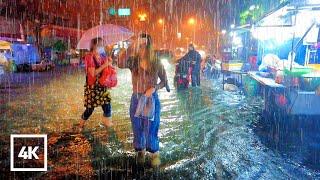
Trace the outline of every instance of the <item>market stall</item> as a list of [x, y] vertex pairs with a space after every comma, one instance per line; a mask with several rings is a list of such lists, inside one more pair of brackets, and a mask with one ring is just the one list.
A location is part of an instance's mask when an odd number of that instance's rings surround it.
[[12, 56], [13, 52], [11, 47], [12, 45], [13, 44], [7, 41], [4, 41], [0, 40], [0, 64], [2, 71], [2, 75], [5, 72], [14, 72], [16, 71], [16, 67], [14, 62], [13, 55]]
[[[280, 112], [286, 115], [320, 115], [320, 80], [319, 63], [320, 49], [318, 45], [320, 42], [320, 30], [319, 32], [320, 23], [317, 18], [320, 16], [320, 4], [313, 1], [301, 1], [293, 0], [283, 4], [259, 20], [252, 29], [254, 37], [258, 39], [258, 51], [259, 71], [253, 71], [248, 73], [252, 80], [258, 83], [265, 102], [265, 111], [271, 113]], [[249, 85], [245, 83], [245, 88]]]
[[247, 71], [256, 69], [256, 41], [252, 38], [250, 28], [249, 26], [238, 27], [233, 29], [227, 36], [229, 36], [229, 42], [231, 46], [226, 50], [222, 52], [229, 52], [229, 56], [224, 56], [221, 66], [222, 79], [223, 89], [225, 89], [225, 85], [232, 84], [237, 86], [241, 88], [242, 84], [243, 76], [247, 74]]
[[75, 48], [78, 41], [83, 33], [82, 29], [71, 28], [53, 25], [43, 25], [41, 28], [42, 45], [44, 48], [46, 59], [49, 59], [56, 64], [63, 65], [72, 64], [71, 60], [72, 58], [74, 62], [74, 57], [70, 52]]

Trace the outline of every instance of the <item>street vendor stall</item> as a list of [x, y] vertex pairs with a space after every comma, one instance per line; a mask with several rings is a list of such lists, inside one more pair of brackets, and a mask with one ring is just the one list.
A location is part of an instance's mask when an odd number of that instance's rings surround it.
[[314, 3], [314, 1], [303, 1], [293, 0], [285, 3], [262, 18], [256, 23], [252, 30], [255, 37], [259, 40], [258, 60], [260, 65], [258, 71], [248, 73], [252, 80], [258, 83], [265, 102], [265, 111], [271, 113], [280, 112], [286, 115], [320, 115], [320, 80], [319, 63], [320, 49], [318, 45], [320, 42], [320, 30], [319, 32], [320, 23], [318, 17], [320, 17], [320, 3]]
[[53, 25], [43, 25], [41, 28], [42, 46], [45, 47], [45, 55], [47, 59], [49, 59], [56, 64], [63, 65], [71, 64], [72, 55], [71, 51], [74, 51], [71, 49], [75, 48], [78, 41], [83, 33], [83, 30], [74, 28], [71, 28]]
[[12, 63], [12, 58], [11, 43], [9, 42], [0, 40], [0, 74], [4, 74], [4, 71], [11, 71]]
[[231, 55], [227, 58], [225, 57], [222, 62], [221, 66], [222, 79], [223, 89], [225, 89], [225, 84], [232, 84], [237, 86], [241, 88], [243, 83], [242, 80], [244, 75], [246, 75], [248, 70], [256, 69], [256, 62], [251, 60], [255, 59], [256, 55], [255, 40], [252, 39], [250, 28], [246, 26], [243, 26], [232, 29], [228, 36], [230, 36], [231, 51]]

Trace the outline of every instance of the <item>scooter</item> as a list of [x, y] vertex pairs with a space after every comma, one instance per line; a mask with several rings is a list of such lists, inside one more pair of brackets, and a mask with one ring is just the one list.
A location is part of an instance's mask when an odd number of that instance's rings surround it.
[[188, 88], [191, 81], [191, 70], [190, 66], [187, 65], [187, 63], [183, 63], [183, 60], [179, 60], [179, 63], [176, 64], [175, 72], [174, 83], [177, 90], [181, 90], [186, 89]]

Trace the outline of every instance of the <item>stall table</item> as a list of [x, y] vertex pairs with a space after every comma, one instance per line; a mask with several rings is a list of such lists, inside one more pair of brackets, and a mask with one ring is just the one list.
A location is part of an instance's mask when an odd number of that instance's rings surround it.
[[239, 82], [242, 84], [243, 75], [245, 75], [248, 73], [243, 71], [229, 70], [223, 70], [221, 71], [222, 73], [222, 83], [223, 89], [224, 91], [225, 79], [225, 75], [227, 74], [231, 74], [236, 75], [238, 80], [240, 80]]
[[276, 88], [283, 88], [286, 87], [281, 84], [276, 83], [274, 79], [262, 77], [257, 74], [259, 72], [248, 72], [248, 75], [257, 81], [261, 84], [265, 86], [268, 86]]
[[[262, 77], [258, 75], [258, 72], [248, 72], [248, 76], [255, 80], [261, 85], [264, 101], [265, 101], [264, 108], [267, 112], [275, 112], [279, 110], [283, 110], [287, 115], [320, 115], [320, 96], [315, 93], [315, 91], [302, 91], [296, 88], [291, 88], [275, 82], [274, 79]], [[276, 96], [278, 96], [281, 95], [286, 98], [286, 105], [280, 105], [276, 103]]]

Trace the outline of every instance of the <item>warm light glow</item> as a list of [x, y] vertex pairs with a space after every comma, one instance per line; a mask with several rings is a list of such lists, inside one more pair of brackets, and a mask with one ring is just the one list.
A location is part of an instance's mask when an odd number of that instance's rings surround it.
[[159, 19], [158, 22], [158, 23], [162, 25], [163, 23], [164, 25], [164, 20], [163, 19]]
[[196, 22], [194, 18], [190, 18], [188, 21], [189, 26], [190, 25], [194, 25]]
[[206, 54], [207, 53], [203, 50], [198, 50], [199, 54], [200, 54], [201, 58], [205, 58]]
[[181, 39], [182, 35], [179, 31], [177, 34], [177, 38]]
[[138, 15], [139, 19], [139, 21], [146, 21], [147, 15], [146, 13], [143, 13]]

